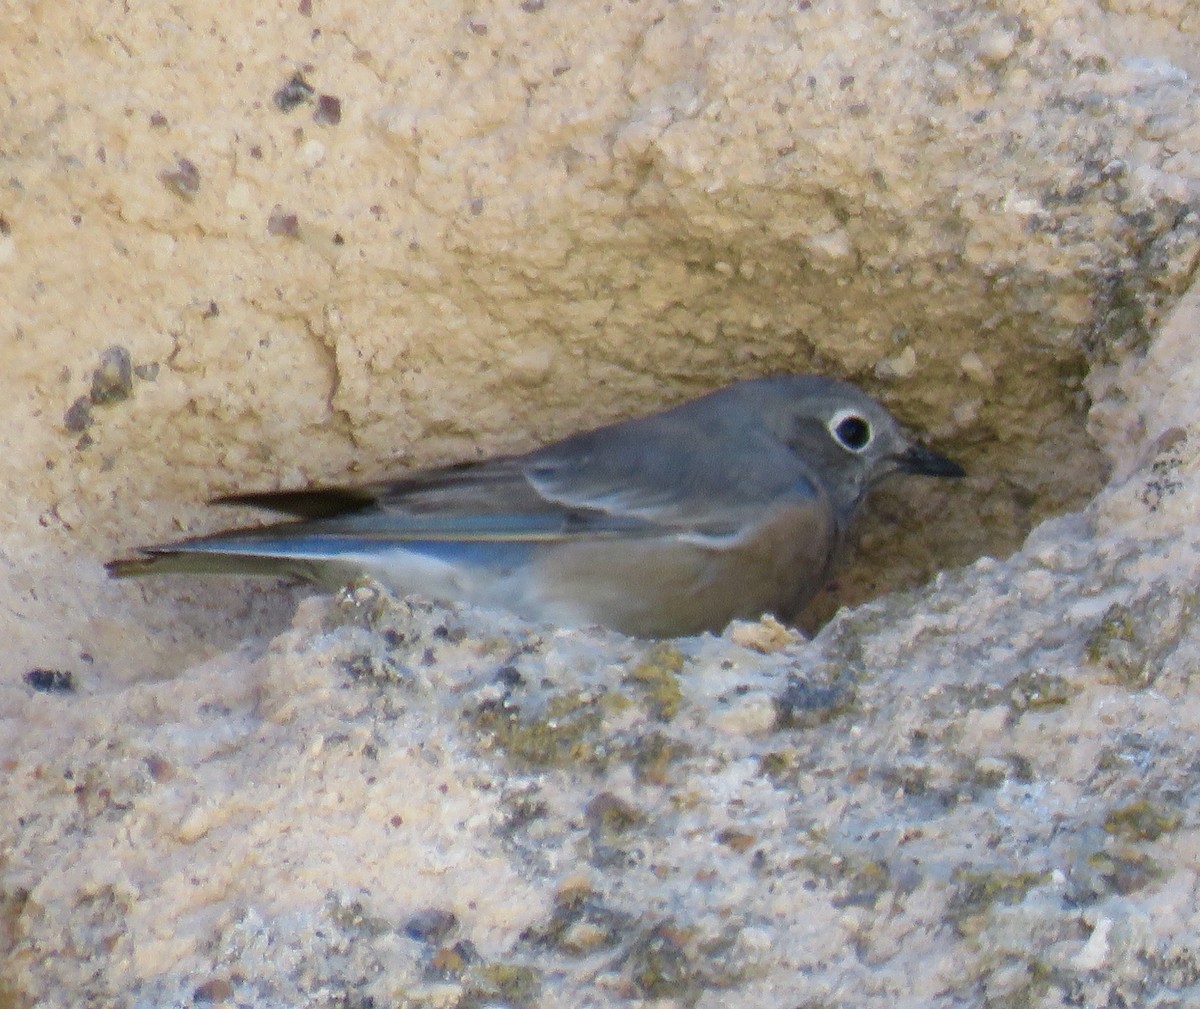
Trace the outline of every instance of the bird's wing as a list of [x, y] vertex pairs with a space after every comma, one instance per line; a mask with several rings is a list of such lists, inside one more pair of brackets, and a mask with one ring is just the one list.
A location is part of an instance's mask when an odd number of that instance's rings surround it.
[[526, 467], [528, 480], [544, 497], [565, 507], [593, 509], [700, 539], [728, 539], [758, 525], [784, 502], [793, 504], [800, 500], [825, 508], [828, 498], [806, 468], [782, 446], [750, 430], [731, 438], [726, 431], [698, 429], [688, 416], [667, 414], [597, 432], [587, 432], [532, 454]]
[[[543, 493], [529, 477], [527, 457], [502, 457], [491, 460], [418, 471], [395, 481], [355, 487], [240, 494], [217, 499], [217, 503], [259, 507], [304, 520], [269, 527], [271, 532], [307, 536], [349, 536], [357, 540], [402, 541], [550, 541], [582, 536], [639, 536], [662, 531], [642, 518], [614, 510], [557, 500]], [[251, 539], [255, 531], [247, 530], [242, 534]]]
[[762, 460], [752, 453], [712, 453], [695, 432], [670, 424], [643, 425], [636, 422], [577, 436], [528, 454], [418, 471], [395, 481], [356, 488], [236, 495], [219, 501], [261, 507], [308, 520], [292, 526], [295, 533], [363, 536], [388, 540], [549, 541], [581, 537], [679, 535], [721, 539], [735, 537], [766, 514], [784, 491], [822, 497], [815, 486], [797, 485], [796, 476], [777, 473], [772, 459]]

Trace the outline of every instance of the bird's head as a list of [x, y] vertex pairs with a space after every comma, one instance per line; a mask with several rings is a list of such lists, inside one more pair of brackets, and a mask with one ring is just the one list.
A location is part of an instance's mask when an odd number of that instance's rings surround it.
[[913, 438], [881, 404], [848, 382], [817, 376], [781, 376], [742, 383], [747, 406], [756, 412], [769, 436], [779, 441], [811, 470], [829, 494], [841, 523], [846, 523], [871, 487], [895, 473], [943, 477], [963, 477], [965, 471], [956, 463]]

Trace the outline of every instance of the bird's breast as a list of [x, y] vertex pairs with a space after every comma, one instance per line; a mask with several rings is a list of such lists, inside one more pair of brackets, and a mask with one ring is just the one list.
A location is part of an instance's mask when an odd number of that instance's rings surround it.
[[733, 618], [755, 619], [767, 612], [786, 618], [795, 614], [825, 583], [836, 541], [836, 528], [827, 505], [807, 499], [778, 506], [736, 536], [706, 541], [698, 537], [672, 534], [654, 537], [570, 541], [542, 547], [532, 560], [539, 608], [544, 618], [563, 623], [599, 623], [636, 636], [667, 637], [722, 630]]

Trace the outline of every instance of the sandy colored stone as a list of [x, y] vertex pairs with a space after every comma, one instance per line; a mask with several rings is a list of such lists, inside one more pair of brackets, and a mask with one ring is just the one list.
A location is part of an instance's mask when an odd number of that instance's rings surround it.
[[[622, 1005], [647, 998], [699, 1005], [1192, 1005], [1200, 996], [1195, 773], [1198, 441], [1195, 272], [1200, 139], [1194, 4], [740, 3], [238, 4], [23, 5], [0, 25], [0, 356], [0, 631], [0, 1004], [181, 1006], [211, 998], [258, 1005]], [[366, 586], [338, 601], [240, 583], [107, 583], [99, 562], [134, 545], [217, 525], [201, 501], [237, 487], [297, 486], [525, 447], [591, 423], [658, 407], [737, 377], [781, 370], [827, 370], [863, 383], [972, 472], [958, 486], [884, 488], [859, 536], [858, 559], [809, 619], [814, 627], [841, 601], [876, 600], [835, 617], [812, 642], [743, 631], [679, 643], [672, 704], [644, 682], [648, 645], [614, 636], [529, 628], [503, 615], [393, 600]], [[405, 929], [418, 911], [454, 916], [435, 944]], [[23, 677], [34, 669], [71, 674], [75, 692], [36, 692]]]

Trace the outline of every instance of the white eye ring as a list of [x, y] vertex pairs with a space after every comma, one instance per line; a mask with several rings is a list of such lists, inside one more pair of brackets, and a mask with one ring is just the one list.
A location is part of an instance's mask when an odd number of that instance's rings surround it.
[[840, 446], [855, 454], [860, 454], [868, 448], [874, 439], [874, 431], [870, 421], [855, 410], [843, 409], [834, 414], [830, 419], [827, 426], [830, 434]]

